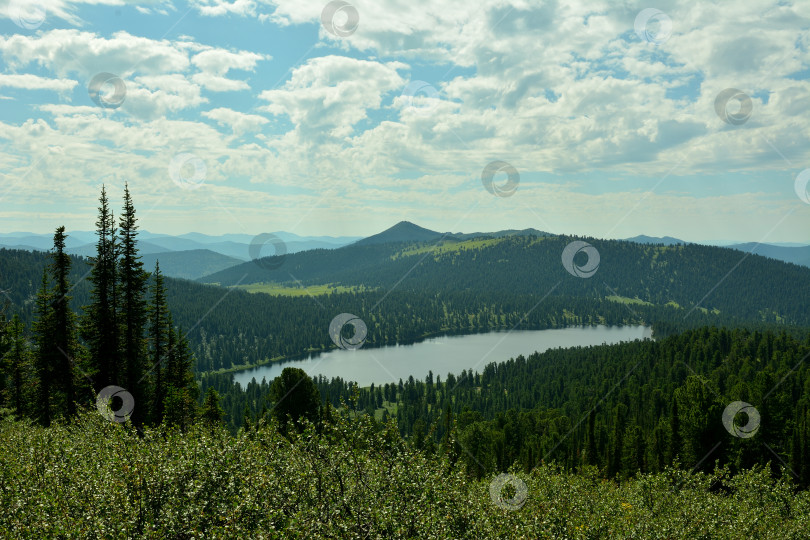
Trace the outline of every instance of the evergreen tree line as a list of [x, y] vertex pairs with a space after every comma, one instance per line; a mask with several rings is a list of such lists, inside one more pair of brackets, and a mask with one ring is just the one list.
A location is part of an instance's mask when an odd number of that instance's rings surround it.
[[[99, 391], [110, 386], [121, 387], [133, 397], [134, 409], [120, 412], [137, 425], [166, 423], [186, 427], [198, 416], [198, 387], [192, 372], [194, 359], [187, 339], [175, 324], [167, 304], [165, 283], [158, 264], [152, 274], [144, 270], [137, 248], [138, 227], [135, 208], [129, 191], [125, 186], [122, 215], [116, 221], [104, 187], [99, 198], [96, 256], [90, 260], [91, 268], [85, 273], [89, 300], [77, 314], [71, 306], [73, 258], [65, 254], [65, 227], [57, 227], [49, 264], [44, 267], [34, 303], [30, 333], [18, 313], [7, 324], [0, 320], [0, 354], [0, 408], [8, 408], [19, 418], [29, 418], [46, 426], [57, 420], [69, 420], [76, 415], [78, 406], [95, 406]], [[213, 392], [206, 396], [205, 416], [217, 418], [218, 398]], [[118, 411], [123, 404], [120, 394], [112, 403], [100, 403]]]

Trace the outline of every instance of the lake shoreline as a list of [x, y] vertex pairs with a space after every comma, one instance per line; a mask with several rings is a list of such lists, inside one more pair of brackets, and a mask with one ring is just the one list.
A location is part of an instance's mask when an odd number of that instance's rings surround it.
[[[559, 325], [544, 327], [530, 327], [517, 329], [504, 326], [496, 326], [479, 329], [443, 329], [425, 334], [413, 340], [386, 344], [375, 344], [367, 342], [363, 345], [362, 349], [374, 349], [387, 347], [404, 346], [418, 344], [430, 339], [448, 336], [473, 335], [510, 331], [534, 331], [562, 329], [580, 327], [584, 328], [602, 326], [607, 326], [604, 322], [594, 325]], [[203, 375], [235, 374], [239, 372], [285, 362], [292, 362], [307, 359], [310, 355], [327, 353], [340, 350], [337, 346], [324, 349], [311, 349], [295, 355], [273, 357], [251, 365], [234, 365], [229, 368], [225, 368], [197, 373], [198, 378]], [[640, 326], [651, 327], [651, 325], [636, 324], [613, 324], [608, 326], [615, 327]]]
[[[290, 359], [279, 359], [241, 369], [232, 369], [233, 379], [244, 388], [254, 378], [259, 382], [264, 378], [271, 381], [287, 364], [312, 372], [309, 376], [322, 375], [329, 378], [339, 377], [347, 381], [357, 382], [359, 386], [367, 386], [373, 382], [380, 384], [398, 382], [399, 378], [405, 380], [410, 376], [419, 378], [431, 371], [459, 372], [463, 369], [480, 369], [494, 361], [501, 362], [521, 355], [525, 356], [553, 348], [609, 344], [649, 337], [649, 327], [641, 325], [573, 325], [554, 328], [532, 329], [499, 329], [476, 332], [443, 332], [423, 337], [417, 341], [350, 350], [334, 348], [324, 351], [312, 351]], [[453, 350], [446, 349], [441, 358], [429, 346], [450, 344]], [[467, 361], [480, 355], [483, 351], [488, 351], [475, 363]], [[362, 380], [371, 378], [374, 372], [377, 379], [361, 385]], [[430, 343], [445, 338], [452, 341]], [[507, 335], [512, 335], [513, 339], [506, 341]], [[403, 368], [412, 372], [402, 374]], [[490, 356], [496, 349], [501, 349], [494, 355]]]

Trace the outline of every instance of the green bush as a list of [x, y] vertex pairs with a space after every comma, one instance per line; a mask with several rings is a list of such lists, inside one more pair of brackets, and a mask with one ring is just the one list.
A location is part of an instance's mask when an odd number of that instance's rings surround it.
[[[9, 418], [0, 421], [0, 538], [559, 538], [806, 538], [810, 527], [810, 495], [796, 491], [788, 479], [772, 479], [766, 466], [732, 476], [723, 468], [708, 476], [672, 469], [619, 484], [601, 479], [593, 468], [572, 475], [551, 464], [513, 476], [526, 484], [526, 501], [517, 501], [510, 511], [495, 503], [490, 493], [491, 476], [477, 481], [445, 458], [427, 456], [402, 441], [394, 424], [380, 426], [367, 416], [350, 420], [335, 413], [332, 423], [279, 435], [274, 422], [231, 436], [225, 430], [200, 424], [185, 432], [167, 427], [138, 431], [130, 425], [109, 422], [93, 411], [83, 411], [73, 423], [44, 428]], [[513, 486], [501, 492], [503, 498], [519, 497]]]

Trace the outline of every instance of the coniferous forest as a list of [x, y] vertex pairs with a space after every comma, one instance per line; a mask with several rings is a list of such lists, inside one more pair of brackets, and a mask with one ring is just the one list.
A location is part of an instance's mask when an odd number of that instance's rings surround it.
[[[660, 299], [628, 307], [594, 291], [562, 290], [534, 311], [538, 299], [529, 291], [511, 294], [478, 273], [474, 259], [496, 257], [537, 245], [529, 238], [506, 239], [494, 252], [461, 253], [469, 263], [447, 262], [441, 254], [429, 265], [471, 267], [468, 283], [440, 293], [440, 269], [425, 269], [422, 282], [387, 295], [384, 273], [366, 279], [370, 290], [325, 294], [317, 304], [306, 298], [275, 297], [163, 277], [159, 265], [146, 270], [140, 260], [135, 204], [126, 188], [117, 218], [104, 188], [99, 196], [96, 255], [88, 260], [65, 254], [65, 227], [56, 228], [50, 254], [1, 251], [3, 283], [10, 284], [0, 324], [0, 431], [0, 534], [11, 537], [514, 537], [738, 537], [744, 535], [801, 538], [810, 525], [810, 334], [804, 302], [808, 270], [761, 259], [743, 279], [759, 280], [768, 309], [758, 310], [720, 293], [717, 308], [689, 311]], [[423, 379], [360, 388], [349, 379], [314, 377], [289, 366], [274, 380], [235, 385], [229, 369], [331, 348], [327, 314], [356, 311], [368, 321], [368, 347], [413, 342], [430, 335], [521, 328], [543, 329], [586, 324], [644, 324], [652, 327], [655, 340], [553, 350], [487, 364], [481, 372], [431, 373]], [[768, 291], [784, 274], [797, 281], [790, 299]], [[616, 275], [614, 282], [628, 294], [634, 277]], [[410, 245], [380, 248], [389, 253], [415, 249]]]
[[[137, 405], [123, 415], [136, 426], [168, 424], [186, 427], [197, 417], [198, 388], [192, 371], [193, 356], [182, 330], [174, 324], [167, 302], [165, 285], [158, 264], [151, 274], [144, 269], [138, 253], [136, 212], [129, 191], [125, 188], [122, 212], [116, 222], [106, 191], [101, 189], [97, 222], [97, 256], [89, 261], [89, 268], [80, 268], [89, 288], [87, 303], [77, 312], [71, 307], [73, 259], [65, 253], [65, 228], [57, 227], [49, 263], [43, 268], [37, 292], [32, 304], [33, 320], [29, 329], [17, 313], [4, 325], [2, 386], [4, 403], [18, 420], [25, 418], [44, 426], [74, 418], [79, 407], [112, 405], [111, 410], [120, 411], [124, 395]], [[108, 396], [100, 390], [113, 387]]]

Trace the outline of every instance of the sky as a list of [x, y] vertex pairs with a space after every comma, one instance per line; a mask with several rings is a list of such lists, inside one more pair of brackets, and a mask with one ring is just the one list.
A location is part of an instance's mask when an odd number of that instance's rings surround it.
[[100, 187], [104, 185], [117, 209], [127, 182], [143, 229], [161, 233], [257, 233], [283, 230], [301, 235], [368, 236], [405, 219], [437, 231], [466, 232], [534, 228], [554, 233], [610, 238], [669, 235], [693, 242], [748, 241], [810, 243], [810, 1], [687, 2], [360, 0], [0, 0], [0, 231], [93, 230]]

